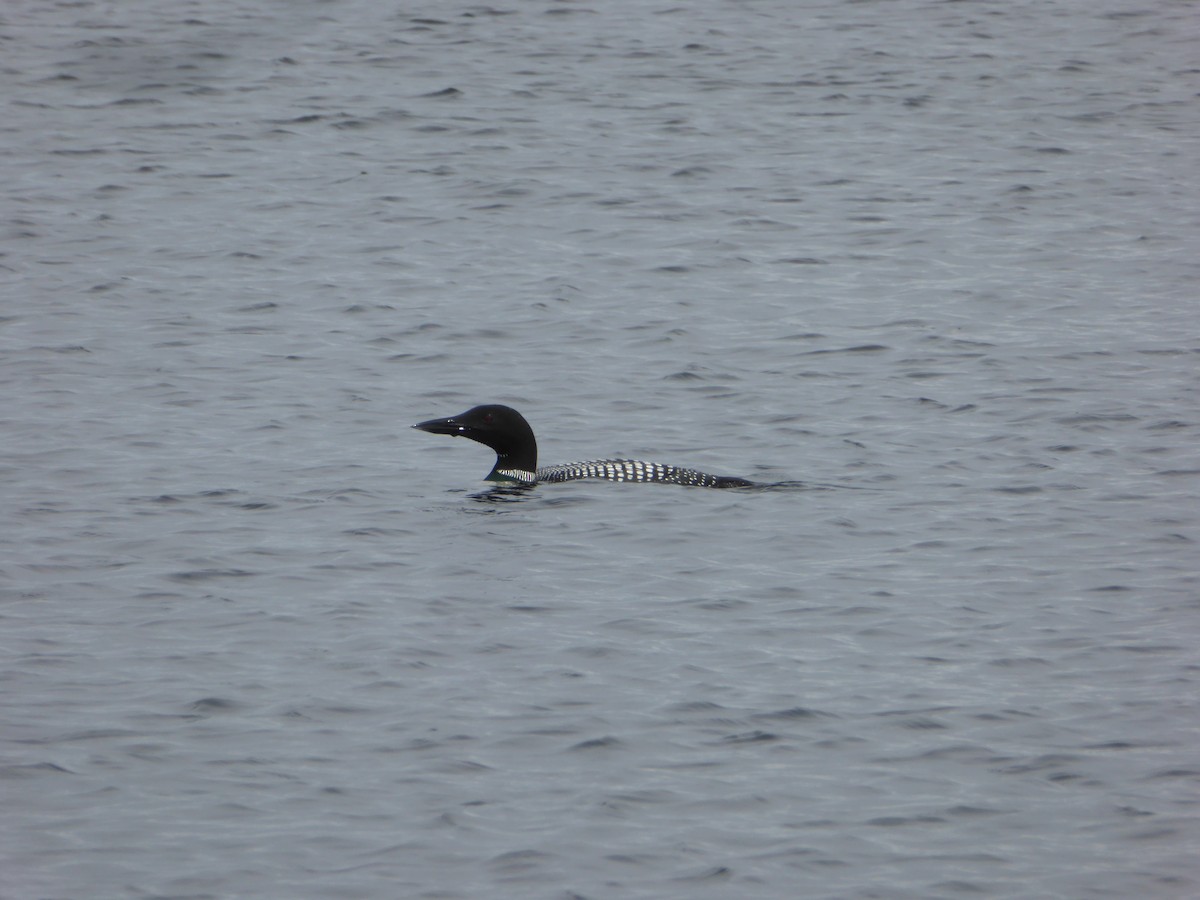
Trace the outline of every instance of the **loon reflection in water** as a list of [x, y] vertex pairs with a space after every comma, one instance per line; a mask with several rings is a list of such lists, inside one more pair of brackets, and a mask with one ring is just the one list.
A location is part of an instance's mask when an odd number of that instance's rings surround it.
[[486, 480], [529, 485], [544, 482], [561, 482], [588, 478], [633, 482], [653, 482], [717, 488], [754, 486], [754, 482], [737, 477], [717, 476], [690, 469], [640, 460], [602, 459], [537, 468], [537, 442], [532, 429], [520, 413], [507, 406], [493, 404], [475, 407], [457, 416], [422, 422], [411, 427], [431, 433], [465, 437], [486, 445], [497, 453], [497, 460]]

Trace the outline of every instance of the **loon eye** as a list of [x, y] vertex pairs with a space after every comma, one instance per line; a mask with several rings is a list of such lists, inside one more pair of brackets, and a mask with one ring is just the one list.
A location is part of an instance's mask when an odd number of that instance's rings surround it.
[[483, 420], [484, 424], [492, 424], [493, 420], [493, 416], [490, 412], [484, 415]]

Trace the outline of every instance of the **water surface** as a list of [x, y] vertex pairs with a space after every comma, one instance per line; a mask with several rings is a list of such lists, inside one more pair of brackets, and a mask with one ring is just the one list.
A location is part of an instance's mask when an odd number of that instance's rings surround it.
[[[4, 706], [0, 716], [2, 897], [661, 898], [1191, 897], [1197, 894], [1197, 445], [1195, 17], [1186, 3], [1098, 1], [508, 4], [142, 2], [4, 6], [2, 413]], [[486, 401], [515, 405], [535, 426], [544, 463], [630, 455], [807, 489], [722, 491], [580, 482], [487, 499], [488, 450], [408, 428]]]

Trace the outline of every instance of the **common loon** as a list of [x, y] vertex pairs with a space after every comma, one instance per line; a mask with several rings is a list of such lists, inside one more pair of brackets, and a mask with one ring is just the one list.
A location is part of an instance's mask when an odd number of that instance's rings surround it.
[[653, 482], [720, 488], [753, 486], [753, 482], [737, 477], [717, 476], [689, 469], [639, 460], [603, 459], [537, 468], [537, 444], [532, 429], [521, 413], [509, 407], [495, 404], [478, 406], [456, 416], [422, 422], [411, 427], [431, 433], [465, 437], [486, 445], [497, 452], [497, 460], [486, 480], [529, 484], [596, 478], [614, 481]]

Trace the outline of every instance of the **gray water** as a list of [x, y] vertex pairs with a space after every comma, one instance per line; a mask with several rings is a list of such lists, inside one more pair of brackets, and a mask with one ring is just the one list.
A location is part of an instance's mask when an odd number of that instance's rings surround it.
[[[2, 288], [0, 895], [6, 898], [1188, 898], [1200, 895], [1200, 638], [1196, 159], [1200, 160], [1196, 4], [1163, 0], [516, 2], [501, 5], [243, 0], [55, 3], [9, 0], [0, 12]], [[489, 450], [408, 427], [485, 401], [516, 405], [538, 431], [542, 463], [627, 455], [800, 487], [724, 491], [577, 481], [498, 498], [484, 492]]]

